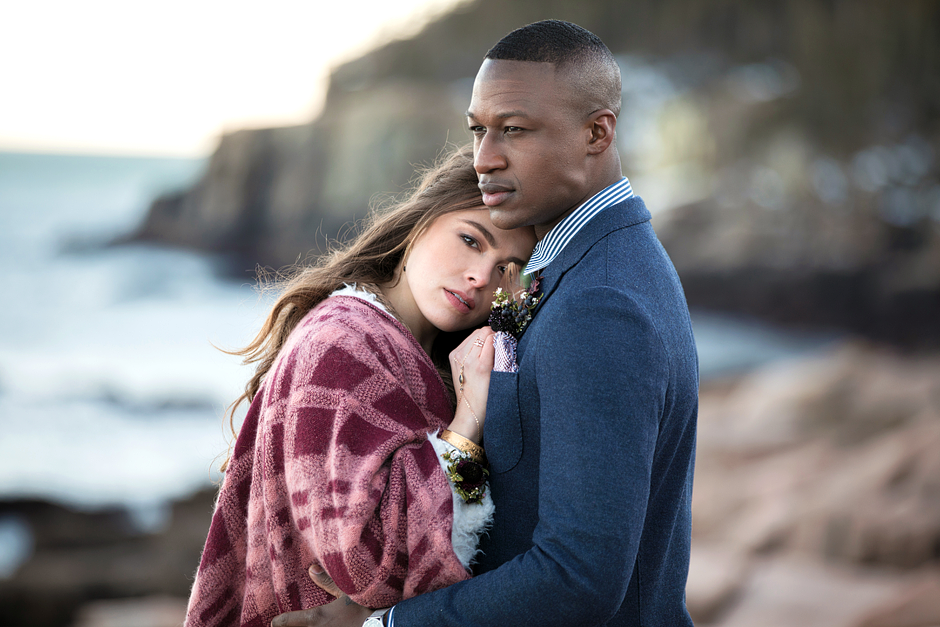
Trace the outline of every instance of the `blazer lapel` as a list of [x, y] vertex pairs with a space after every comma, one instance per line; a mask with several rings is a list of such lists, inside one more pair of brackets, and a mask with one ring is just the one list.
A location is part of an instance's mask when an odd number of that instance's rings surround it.
[[651, 216], [641, 198], [634, 196], [597, 214], [572, 238], [561, 252], [543, 271], [543, 280], [541, 284], [543, 296], [539, 306], [540, 308], [558, 286], [564, 274], [574, 267], [595, 244], [615, 230], [632, 226], [649, 221]]
[[639, 224], [650, 220], [651, 215], [640, 197], [635, 196], [604, 210], [592, 218], [568, 243], [558, 256], [546, 267], [542, 270], [542, 278], [540, 282], [541, 298], [531, 321], [519, 341], [520, 358], [526, 332], [537, 321], [538, 313], [557, 288], [564, 274], [576, 265], [595, 244], [614, 230]]

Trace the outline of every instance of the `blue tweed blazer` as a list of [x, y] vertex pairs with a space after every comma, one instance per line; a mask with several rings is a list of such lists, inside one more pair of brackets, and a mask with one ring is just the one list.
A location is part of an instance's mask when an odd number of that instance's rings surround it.
[[442, 625], [467, 626], [554, 625], [669, 626], [691, 625], [684, 598], [690, 547], [692, 486], [698, 394], [698, 362], [687, 305], [676, 271], [649, 224], [650, 216], [641, 199], [635, 196], [596, 215], [543, 272], [541, 304], [519, 344], [519, 373], [492, 373], [484, 441], [491, 467], [491, 485], [496, 507], [496, 523], [481, 545], [483, 552], [473, 579], [397, 604], [394, 615], [395, 627]]

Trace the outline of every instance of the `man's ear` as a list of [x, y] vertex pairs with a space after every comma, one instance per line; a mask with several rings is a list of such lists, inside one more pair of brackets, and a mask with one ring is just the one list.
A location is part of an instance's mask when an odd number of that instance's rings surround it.
[[591, 135], [588, 145], [588, 154], [596, 155], [602, 153], [608, 149], [614, 140], [617, 119], [615, 114], [609, 109], [602, 109], [593, 113], [589, 116], [588, 123], [590, 127]]

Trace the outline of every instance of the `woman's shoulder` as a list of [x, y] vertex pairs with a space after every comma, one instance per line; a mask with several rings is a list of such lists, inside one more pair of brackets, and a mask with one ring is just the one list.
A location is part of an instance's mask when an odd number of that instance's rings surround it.
[[371, 304], [355, 296], [332, 296], [307, 313], [291, 334], [269, 372], [267, 403], [291, 394], [299, 386], [331, 395], [341, 390], [354, 394], [366, 393], [370, 398], [379, 395], [400, 409], [404, 404], [415, 403], [442, 415], [452, 410], [439, 375], [428, 357], [407, 330], [399, 322]]
[[289, 342], [294, 339], [295, 334], [299, 338], [315, 336], [319, 341], [330, 341], [337, 340], [359, 342], [369, 336], [400, 336], [407, 332], [398, 322], [378, 305], [360, 297], [344, 293], [335, 293], [308, 312], [293, 331]]
[[309, 363], [336, 362], [346, 368], [356, 362], [364, 364], [373, 369], [397, 371], [396, 362], [400, 361], [400, 357], [420, 349], [396, 320], [374, 305], [358, 297], [349, 295], [334, 295], [323, 301], [306, 314], [293, 331], [284, 346], [278, 360], [300, 365]]

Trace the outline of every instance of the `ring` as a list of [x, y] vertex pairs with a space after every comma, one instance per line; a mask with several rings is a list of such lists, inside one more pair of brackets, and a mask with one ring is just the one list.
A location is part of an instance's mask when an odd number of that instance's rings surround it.
[[474, 341], [474, 345], [478, 347], [484, 347], [486, 341], [480, 338], [476, 338]]

